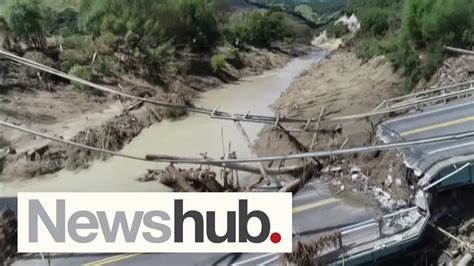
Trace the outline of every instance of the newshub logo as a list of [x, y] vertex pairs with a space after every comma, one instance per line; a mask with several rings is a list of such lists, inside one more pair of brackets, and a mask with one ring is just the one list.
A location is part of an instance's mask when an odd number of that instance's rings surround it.
[[19, 252], [48, 252], [52, 253], [75, 252], [103, 252], [107, 253], [128, 252], [154, 253], [167, 252], [249, 252], [253, 253], [268, 252], [277, 253], [292, 252], [292, 202], [290, 193], [18, 193], [18, 244]]

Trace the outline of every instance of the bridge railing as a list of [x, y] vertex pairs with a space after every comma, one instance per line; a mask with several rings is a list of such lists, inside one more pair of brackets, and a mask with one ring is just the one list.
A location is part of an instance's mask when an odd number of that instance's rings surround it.
[[452, 85], [427, 91], [402, 96], [384, 101], [378, 105], [375, 109], [367, 113], [329, 118], [333, 121], [348, 120], [361, 119], [373, 117], [384, 117], [390, 113], [399, 112], [404, 112], [410, 110], [422, 108], [429, 105], [444, 103], [463, 98], [474, 97], [474, 80], [471, 81]]
[[413, 225], [417, 221], [410, 221], [411, 218], [407, 218], [404, 224], [394, 224], [394, 221], [400, 220], [403, 216], [408, 217], [412, 216], [413, 217], [421, 217], [421, 215], [413, 214], [418, 212], [418, 207], [413, 207], [405, 209], [377, 218], [371, 219], [361, 223], [344, 228], [341, 232], [341, 242], [342, 246], [350, 246], [354, 247], [358, 245], [361, 246], [366, 243], [372, 242], [399, 233]]
[[373, 219], [343, 228], [341, 232], [339, 246], [342, 252], [340, 259], [344, 261], [367, 255], [379, 250], [396, 246], [412, 240], [418, 239], [428, 222], [430, 216], [429, 211], [422, 213], [419, 207], [411, 207], [381, 217], [377, 219]]
[[454, 92], [460, 92], [474, 88], [474, 80], [441, 87], [419, 92], [406, 95], [382, 101], [373, 111], [378, 112], [412, 104], [416, 104], [418, 101], [435, 97], [439, 96], [440, 99], [444, 95], [450, 96]]

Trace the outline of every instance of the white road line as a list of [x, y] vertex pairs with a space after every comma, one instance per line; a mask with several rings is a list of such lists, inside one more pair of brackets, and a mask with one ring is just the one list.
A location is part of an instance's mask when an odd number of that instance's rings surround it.
[[278, 256], [276, 256], [268, 260], [261, 263], [258, 263], [258, 265], [267, 265], [278, 260]]
[[252, 262], [260, 259], [270, 257], [268, 256], [276, 255], [273, 253], [269, 253], [265, 254], [255, 257], [242, 261], [237, 262], [230, 265], [244, 265], [244, 264]]
[[474, 142], [470, 142], [468, 143], [467, 143], [451, 146], [443, 148], [429, 152], [426, 154], [430, 155], [440, 152], [448, 150], [462, 147], [472, 145], [474, 145]]

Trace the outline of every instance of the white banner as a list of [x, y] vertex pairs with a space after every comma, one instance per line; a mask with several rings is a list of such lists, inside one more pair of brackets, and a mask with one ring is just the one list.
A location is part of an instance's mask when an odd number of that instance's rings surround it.
[[189, 253], [193, 252], [226, 253], [234, 252], [257, 253], [286, 253], [292, 251], [292, 193], [18, 193], [18, 252], [73, 253], [118, 253], [122, 252], [157, 253], [164, 252]]

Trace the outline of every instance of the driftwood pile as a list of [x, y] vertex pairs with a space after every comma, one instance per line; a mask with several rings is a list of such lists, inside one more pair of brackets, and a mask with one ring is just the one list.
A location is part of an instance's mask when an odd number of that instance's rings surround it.
[[15, 217], [14, 213], [11, 209], [7, 209], [0, 213], [0, 265], [2, 265], [8, 260], [15, 256], [17, 252], [17, 221]]
[[330, 248], [336, 248], [338, 247], [341, 234], [339, 231], [335, 231], [335, 232], [325, 235], [316, 240], [306, 243], [298, 242], [294, 248], [293, 253], [289, 254], [285, 254], [281, 255], [280, 260], [280, 265], [289, 265], [293, 264], [298, 265], [320, 265], [319, 258], [322, 252]]
[[[252, 166], [234, 163], [228, 163], [221, 170], [219, 176], [221, 181], [218, 181], [218, 174], [211, 170], [209, 166], [201, 165], [197, 168], [184, 169], [176, 168], [174, 164], [171, 164], [163, 170], [157, 170], [149, 169], [147, 173], [137, 178], [138, 182], [148, 182], [157, 181], [167, 186], [171, 187], [174, 191], [187, 192], [228, 192], [251, 191], [257, 188], [267, 180], [261, 175], [252, 183], [244, 187], [240, 186], [238, 174], [239, 171], [256, 174], [259, 174], [259, 168]], [[276, 168], [265, 168], [264, 172], [270, 173], [273, 183], [279, 186], [279, 192], [290, 192], [294, 193], [304, 186], [305, 182], [315, 176], [320, 170], [319, 166], [312, 163], [308, 163], [300, 166]], [[280, 187], [276, 177], [279, 175], [293, 176], [298, 177]], [[150, 155], [146, 158], [176, 158], [172, 156], [154, 155]], [[223, 167], [217, 163], [213, 163], [211, 159], [206, 165]]]
[[229, 173], [225, 171], [223, 178], [223, 184], [217, 181], [217, 174], [209, 169], [198, 168], [196, 169], [182, 169], [176, 168], [172, 163], [163, 170], [153, 170], [149, 169], [148, 173], [138, 178], [137, 181], [146, 182], [157, 181], [167, 186], [171, 187], [174, 191], [181, 192], [232, 192], [238, 190], [234, 187], [233, 180], [229, 179]]
[[428, 83], [425, 87], [427, 89], [446, 86], [458, 83], [470, 81], [474, 79], [474, 55], [462, 55], [448, 58], [443, 62], [443, 66], [441, 66]]

